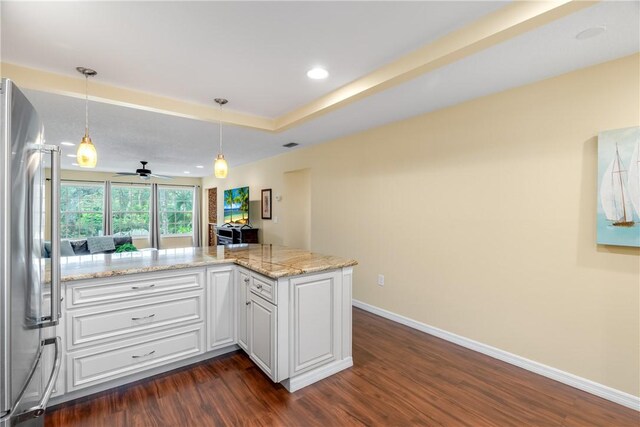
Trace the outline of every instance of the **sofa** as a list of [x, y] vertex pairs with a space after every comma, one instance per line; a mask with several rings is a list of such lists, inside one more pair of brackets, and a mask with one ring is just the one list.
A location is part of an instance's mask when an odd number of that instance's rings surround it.
[[[88, 246], [87, 239], [79, 239], [73, 240], [65, 239], [61, 240], [61, 256], [75, 256], [88, 255], [100, 253], [114, 253], [121, 246], [125, 244], [132, 244], [132, 236], [104, 236], [113, 239], [115, 249], [111, 250], [102, 250], [91, 252]], [[46, 241], [43, 248], [42, 256], [45, 258], [50, 258], [51, 246], [51, 241]]]

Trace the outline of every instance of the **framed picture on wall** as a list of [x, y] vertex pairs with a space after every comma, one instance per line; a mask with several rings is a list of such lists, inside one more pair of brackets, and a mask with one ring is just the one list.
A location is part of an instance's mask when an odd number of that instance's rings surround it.
[[597, 237], [597, 244], [640, 247], [640, 126], [627, 128], [619, 129], [600, 132], [598, 139]]
[[272, 189], [263, 189], [261, 192], [261, 219], [272, 219]]

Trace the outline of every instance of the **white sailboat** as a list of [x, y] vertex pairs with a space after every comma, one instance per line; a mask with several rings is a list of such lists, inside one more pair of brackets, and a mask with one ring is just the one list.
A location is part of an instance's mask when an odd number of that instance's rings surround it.
[[607, 168], [603, 177], [600, 189], [601, 202], [607, 220], [612, 221], [612, 225], [617, 226], [630, 227], [634, 225], [633, 216], [633, 208], [631, 198], [626, 187], [626, 183], [623, 174], [627, 171], [623, 169], [616, 143], [616, 152], [614, 158]]
[[640, 218], [640, 139], [636, 143], [628, 168], [628, 174], [627, 189], [633, 206], [638, 217]]

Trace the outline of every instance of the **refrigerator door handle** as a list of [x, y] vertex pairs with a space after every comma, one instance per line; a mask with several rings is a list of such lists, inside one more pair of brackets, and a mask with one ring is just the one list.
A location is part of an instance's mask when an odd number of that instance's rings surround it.
[[51, 153], [51, 185], [50, 192], [51, 208], [50, 212], [51, 226], [51, 247], [50, 280], [51, 294], [50, 303], [51, 305], [50, 316], [43, 317], [44, 322], [39, 323], [39, 327], [48, 327], [57, 325], [61, 314], [61, 283], [60, 260], [60, 204], [60, 147], [51, 145], [44, 145], [43, 150]]
[[44, 414], [47, 405], [51, 395], [55, 387], [55, 384], [60, 370], [62, 357], [61, 352], [61, 337], [56, 337], [54, 338], [50, 338], [43, 340], [43, 346], [54, 344], [55, 348], [55, 359], [53, 368], [46, 387], [39, 403], [25, 411], [12, 417], [11, 420], [15, 425], [26, 420], [39, 417]]

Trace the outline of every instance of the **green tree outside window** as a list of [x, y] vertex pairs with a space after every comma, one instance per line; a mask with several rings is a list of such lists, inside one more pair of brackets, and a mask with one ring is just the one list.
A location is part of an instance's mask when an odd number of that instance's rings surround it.
[[189, 188], [185, 189], [172, 188], [159, 188], [158, 193], [160, 229], [161, 235], [190, 235], [193, 231], [193, 189]]
[[100, 236], [103, 232], [103, 212], [104, 186], [98, 184], [68, 183], [61, 183], [60, 200], [61, 211], [60, 214], [60, 234], [62, 238], [85, 238], [89, 236]]

